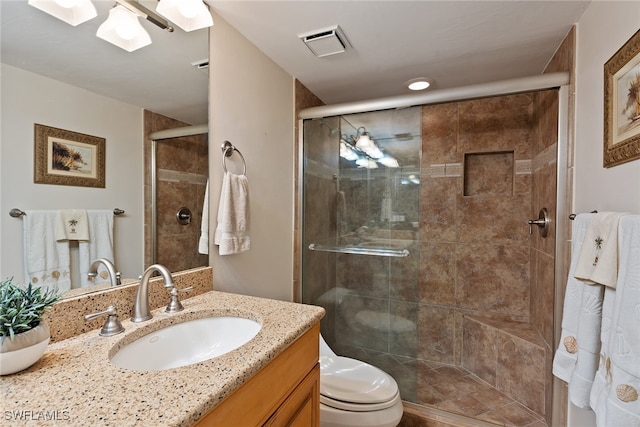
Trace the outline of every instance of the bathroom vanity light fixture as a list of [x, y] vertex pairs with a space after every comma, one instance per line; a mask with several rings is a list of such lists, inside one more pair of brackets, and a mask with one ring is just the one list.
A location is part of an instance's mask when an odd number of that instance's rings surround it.
[[147, 31], [143, 28], [138, 19], [138, 15], [133, 12], [128, 8], [120, 4], [116, 4], [109, 12], [109, 17], [97, 30], [96, 36], [125, 50], [130, 52], [151, 44], [151, 39]]
[[375, 160], [368, 158], [358, 158], [360, 159], [356, 160], [356, 164], [360, 167], [370, 169], [374, 169], [378, 168], [378, 166]]
[[432, 86], [432, 80], [424, 77], [418, 77], [420, 78], [415, 78], [405, 82], [405, 86], [409, 89], [413, 91], [417, 91], [424, 90]]
[[351, 144], [346, 141], [346, 135], [343, 135], [343, 139], [341, 139], [340, 144], [340, 156], [346, 160], [351, 161], [357, 161], [360, 157], [355, 151]]
[[398, 161], [394, 158], [386, 155], [376, 160], [378, 162], [383, 165], [390, 168], [397, 168], [400, 166], [399, 165]]
[[97, 12], [90, 0], [29, 0], [28, 4], [73, 26], [76, 26], [97, 16]]
[[381, 159], [384, 155], [377, 145], [371, 137], [364, 127], [358, 128], [358, 134], [356, 137], [356, 148], [360, 149], [370, 157], [374, 159]]
[[157, 12], [168, 19], [187, 32], [199, 29], [213, 26], [213, 19], [207, 7], [202, 0], [160, 0], [156, 8]]
[[354, 161], [359, 167], [371, 169], [378, 168], [378, 163], [389, 168], [395, 168], [399, 167], [398, 161], [393, 157], [383, 152], [363, 126], [356, 130], [356, 135], [350, 135], [342, 134], [340, 141], [340, 157], [348, 161]]
[[[115, 0], [115, 6], [110, 10], [107, 20], [99, 27], [96, 36], [130, 52], [151, 44], [151, 38], [137, 19], [142, 18], [152, 23], [162, 29], [170, 32], [174, 31], [171, 21], [187, 32], [212, 26], [213, 22], [211, 15], [203, 0], [159, 0], [156, 10], [161, 16], [145, 7], [138, 0]], [[28, 4], [41, 10], [71, 25], [75, 26], [97, 16], [96, 9], [90, 0], [29, 0]]]

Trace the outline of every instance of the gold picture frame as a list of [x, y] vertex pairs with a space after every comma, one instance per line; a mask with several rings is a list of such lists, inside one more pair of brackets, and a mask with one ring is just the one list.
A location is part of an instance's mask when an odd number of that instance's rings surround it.
[[34, 183], [75, 186], [105, 188], [105, 138], [98, 137], [34, 123]]
[[640, 29], [604, 64], [604, 141], [603, 166], [608, 168], [640, 158]]

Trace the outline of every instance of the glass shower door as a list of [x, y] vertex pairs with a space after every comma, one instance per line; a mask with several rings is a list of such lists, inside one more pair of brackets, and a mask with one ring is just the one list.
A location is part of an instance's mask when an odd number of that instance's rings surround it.
[[[304, 121], [304, 163], [302, 296], [303, 302], [322, 306], [328, 311], [321, 324], [323, 337], [336, 353], [367, 361], [386, 370], [398, 380], [404, 400], [410, 400], [415, 393], [415, 376], [402, 373], [412, 365], [402, 363], [403, 358], [416, 358], [418, 285], [419, 215], [421, 131], [421, 108], [368, 113]], [[357, 144], [365, 133], [380, 151], [370, 156]]]

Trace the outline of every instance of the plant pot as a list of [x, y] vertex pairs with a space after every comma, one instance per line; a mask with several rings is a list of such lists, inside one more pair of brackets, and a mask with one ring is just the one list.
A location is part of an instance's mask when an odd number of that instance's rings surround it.
[[15, 335], [13, 340], [9, 337], [5, 337], [4, 341], [0, 344], [0, 375], [6, 375], [21, 371], [29, 367], [38, 361], [45, 351], [50, 339], [50, 331], [48, 326], [45, 322], [41, 321], [36, 327], [28, 331]]

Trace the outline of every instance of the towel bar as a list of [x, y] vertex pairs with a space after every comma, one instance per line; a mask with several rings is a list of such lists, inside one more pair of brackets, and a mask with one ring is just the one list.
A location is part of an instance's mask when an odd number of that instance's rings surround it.
[[[10, 216], [15, 218], [19, 218], [26, 215], [26, 212], [23, 211], [17, 208], [14, 208], [10, 210], [9, 214]], [[113, 211], [114, 215], [116, 216], [124, 214], [125, 212], [124, 210], [117, 208], [116, 207]]]
[[[573, 213], [569, 215], [569, 219], [572, 220], [574, 220], [577, 215], [578, 214]], [[594, 210], [589, 213], [598, 213], [598, 211], [596, 210]]]

